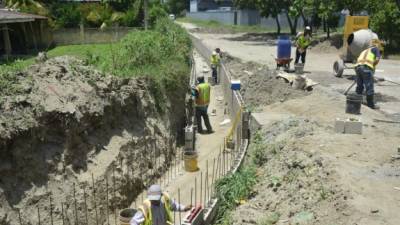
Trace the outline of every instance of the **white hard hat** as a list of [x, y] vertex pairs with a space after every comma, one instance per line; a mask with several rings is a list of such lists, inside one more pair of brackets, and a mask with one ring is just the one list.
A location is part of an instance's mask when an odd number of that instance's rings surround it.
[[306, 26], [305, 29], [306, 30], [311, 30], [311, 27], [310, 26]]
[[214, 51], [213, 50], [212, 55], [217, 55], [217, 53], [218, 52]]
[[161, 200], [162, 190], [161, 191], [161, 187], [162, 186], [154, 184], [156, 185], [149, 186], [151, 187], [149, 188], [147, 193], [149, 201], [150, 199], [150, 201], [154, 200], [152, 201], [157, 201]]

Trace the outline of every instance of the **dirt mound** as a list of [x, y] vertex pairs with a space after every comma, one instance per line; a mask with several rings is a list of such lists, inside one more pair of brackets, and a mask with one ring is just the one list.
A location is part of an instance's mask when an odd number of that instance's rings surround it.
[[260, 131], [254, 136], [255, 141], [250, 146], [249, 153], [252, 159], [259, 167], [259, 182], [256, 186], [254, 196], [245, 204], [238, 207], [233, 216], [235, 224], [282, 224], [286, 221], [290, 224], [347, 224], [343, 215], [352, 212], [346, 201], [351, 196], [337, 184], [333, 182], [336, 175], [333, 167], [316, 152], [305, 151], [302, 147], [301, 141], [303, 137], [312, 135], [322, 128], [317, 123], [299, 119], [289, 119], [274, 124], [267, 130]]
[[336, 35], [332, 35], [330, 39], [324, 38], [319, 39], [312, 42], [311, 47], [312, 47], [312, 51], [323, 53], [336, 53], [342, 48], [343, 44], [343, 35], [339, 34], [334, 34]]
[[[127, 207], [144, 188], [164, 171], [171, 160], [167, 160], [176, 154], [175, 144], [178, 122], [183, 122], [180, 115], [184, 115], [184, 100], [173, 107], [168, 98], [162, 113], [158, 110], [150, 81], [146, 78], [121, 78], [107, 75], [97, 71], [80, 60], [70, 57], [58, 57], [33, 66], [27, 70], [17, 74], [16, 95], [2, 96], [0, 119], [0, 224], [18, 224], [18, 209], [20, 209], [23, 224], [37, 224], [41, 213], [41, 224], [49, 224], [53, 220], [58, 224], [76, 224], [88, 218], [90, 224], [104, 221], [116, 209]], [[185, 93], [172, 93], [183, 98]], [[179, 98], [173, 100], [179, 102]]]
[[275, 103], [276, 102], [282, 102], [307, 95], [307, 92], [293, 89], [289, 84], [282, 80], [276, 79], [276, 70], [270, 70], [267, 66], [252, 62], [248, 62], [244, 63], [237, 59], [229, 55], [225, 55], [224, 60], [234, 79], [240, 79], [242, 84], [241, 93], [248, 107], [259, 107]]

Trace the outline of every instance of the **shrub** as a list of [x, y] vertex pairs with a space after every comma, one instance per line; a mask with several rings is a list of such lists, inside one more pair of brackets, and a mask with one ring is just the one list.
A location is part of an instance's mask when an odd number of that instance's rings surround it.
[[151, 26], [154, 26], [157, 20], [168, 17], [168, 14], [165, 8], [164, 8], [158, 4], [154, 4], [154, 5], [150, 7], [149, 12], [149, 22]]
[[78, 9], [78, 5], [74, 3], [62, 4], [64, 3], [55, 3], [50, 6], [50, 12], [51, 16], [54, 20], [55, 27], [57, 28], [61, 28], [61, 27], [65, 28], [78, 27], [82, 20], [83, 19], [81, 14]]

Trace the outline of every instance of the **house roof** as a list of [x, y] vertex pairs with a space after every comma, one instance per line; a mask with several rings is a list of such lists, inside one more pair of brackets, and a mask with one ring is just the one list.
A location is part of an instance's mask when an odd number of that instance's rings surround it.
[[17, 23], [30, 22], [34, 21], [38, 19], [46, 19], [48, 18], [43, 16], [17, 12], [15, 11], [11, 11], [7, 9], [0, 9], [0, 24], [11, 23]]

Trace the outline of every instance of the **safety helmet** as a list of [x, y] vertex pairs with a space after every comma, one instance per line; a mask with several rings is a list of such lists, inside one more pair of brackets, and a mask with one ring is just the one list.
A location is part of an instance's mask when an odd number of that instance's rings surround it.
[[213, 56], [216, 56], [217, 54], [216, 50], [215, 52], [214, 50], [212, 53]]
[[148, 198], [149, 200], [154, 201], [159, 201], [161, 199], [162, 193], [161, 186], [156, 184], [151, 186], [150, 187], [147, 192]]
[[311, 31], [311, 27], [310, 26], [306, 26], [305, 29], [307, 31]]

